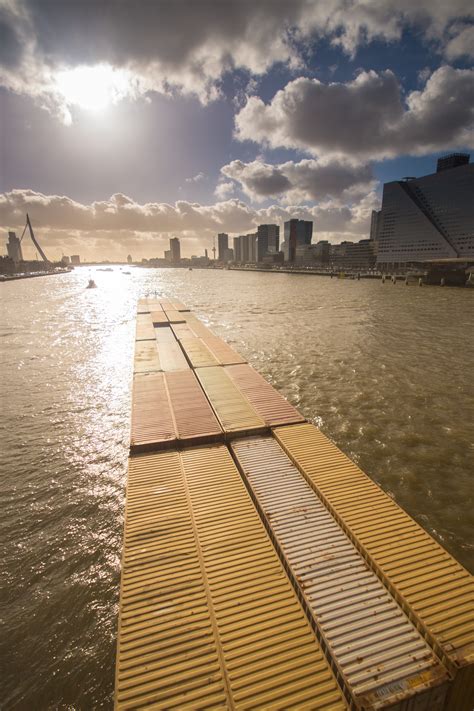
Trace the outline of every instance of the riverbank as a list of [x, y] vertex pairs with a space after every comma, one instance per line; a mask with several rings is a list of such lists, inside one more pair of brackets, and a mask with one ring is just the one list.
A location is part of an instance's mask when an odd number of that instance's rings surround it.
[[22, 279], [26, 279], [38, 277], [56, 275], [68, 273], [72, 270], [68, 269], [62, 269], [49, 272], [28, 273], [20, 274], [4, 275], [0, 275], [0, 283], [8, 282], [17, 280]]

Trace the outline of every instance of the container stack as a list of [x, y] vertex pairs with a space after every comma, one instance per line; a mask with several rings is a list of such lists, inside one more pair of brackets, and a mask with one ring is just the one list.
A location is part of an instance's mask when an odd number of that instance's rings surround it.
[[474, 585], [472, 577], [441, 547], [318, 430], [310, 424], [228, 344], [214, 334], [179, 301], [172, 299], [141, 299], [138, 305], [133, 383], [130, 455], [126, 507], [116, 675], [116, 708], [334, 709], [413, 711], [471, 711], [474, 701]]

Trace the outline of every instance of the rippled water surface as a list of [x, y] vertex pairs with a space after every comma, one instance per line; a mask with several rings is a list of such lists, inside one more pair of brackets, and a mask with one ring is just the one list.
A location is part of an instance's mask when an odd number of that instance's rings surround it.
[[[2, 383], [1, 402], [2, 467], [0, 528], [3, 628], [0, 706], [7, 709], [111, 709], [117, 608], [130, 407], [130, 387], [136, 299], [147, 292], [182, 299], [231, 344], [364, 469], [465, 565], [474, 571], [472, 474], [474, 456], [473, 291], [349, 281], [310, 276], [222, 271], [132, 269], [132, 275], [81, 268], [70, 274], [0, 284], [2, 313], [1, 336]], [[90, 275], [99, 284], [96, 290], [84, 289]]]

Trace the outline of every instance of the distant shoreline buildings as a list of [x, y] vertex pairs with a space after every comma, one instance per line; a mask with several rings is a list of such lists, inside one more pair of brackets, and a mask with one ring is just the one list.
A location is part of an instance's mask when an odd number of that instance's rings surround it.
[[[335, 245], [324, 239], [313, 243], [313, 222], [294, 218], [283, 223], [283, 240], [280, 242], [280, 226], [276, 224], [260, 224], [255, 232], [232, 237], [232, 247], [229, 246], [229, 234], [222, 232], [217, 235], [217, 253], [213, 245], [214, 260], [209, 259], [207, 248], [202, 256], [182, 257], [179, 237], [172, 237], [163, 258], [142, 259], [141, 265], [158, 266], [252, 266], [270, 268], [274, 265], [332, 270], [375, 270], [389, 272], [399, 269], [404, 270], [434, 261], [474, 261], [474, 164], [470, 163], [470, 154], [454, 153], [438, 159], [436, 173], [417, 178], [409, 177], [383, 184], [382, 208], [372, 212], [369, 236], [356, 242], [344, 241]], [[7, 273], [25, 269], [20, 241], [14, 232], [8, 232], [7, 255], [0, 258], [0, 272]], [[80, 256], [63, 257], [62, 264], [80, 265]], [[126, 262], [133, 261], [129, 255]]]

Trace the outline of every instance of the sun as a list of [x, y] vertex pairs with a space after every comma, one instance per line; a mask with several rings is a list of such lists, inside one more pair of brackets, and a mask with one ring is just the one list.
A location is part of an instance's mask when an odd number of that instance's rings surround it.
[[129, 91], [129, 78], [125, 72], [105, 64], [91, 66], [80, 66], [70, 69], [59, 71], [56, 76], [56, 85], [59, 93], [67, 104], [74, 105], [91, 112], [101, 112], [124, 97]]

